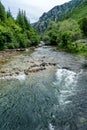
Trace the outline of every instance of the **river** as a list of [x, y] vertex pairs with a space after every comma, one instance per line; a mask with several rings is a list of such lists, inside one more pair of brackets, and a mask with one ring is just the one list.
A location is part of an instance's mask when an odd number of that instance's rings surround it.
[[38, 60], [44, 58], [44, 61], [47, 62], [50, 60], [50, 62], [55, 63], [58, 65], [55, 67], [51, 67], [45, 70], [39, 71], [41, 72], [31, 73], [26, 76], [21, 76], [20, 78], [16, 78], [7, 80], [4, 79], [0, 80], [0, 130], [87, 130], [87, 65], [86, 67], [87, 60], [83, 57], [68, 53], [64, 52], [57, 52], [51, 47], [47, 47], [43, 46], [45, 47], [40, 47], [35, 50], [31, 55], [33, 58]]

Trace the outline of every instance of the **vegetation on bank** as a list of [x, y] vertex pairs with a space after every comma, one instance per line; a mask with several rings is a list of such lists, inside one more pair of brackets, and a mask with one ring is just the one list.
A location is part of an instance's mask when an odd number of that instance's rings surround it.
[[[86, 55], [87, 57], [87, 18], [85, 14], [86, 14], [87, 10], [84, 10], [85, 7], [87, 8], [87, 0], [85, 2], [78, 7], [68, 15], [67, 16], [66, 18], [61, 21], [60, 21], [56, 23], [52, 21], [51, 20], [50, 24], [47, 29], [43, 34], [42, 36], [42, 40], [46, 42], [47, 45], [57, 45], [58, 49], [63, 50], [70, 52]], [[79, 12], [80, 7], [81, 9]], [[83, 6], [84, 4], [85, 6]], [[82, 7], [84, 8], [81, 8]]]
[[[56, 22], [51, 21], [47, 29], [42, 35], [42, 40], [48, 45], [57, 45], [58, 49], [66, 50], [66, 51], [75, 53], [87, 55], [87, 19], [86, 15], [87, 9], [86, 10], [87, 4], [87, 0], [84, 0], [86, 1], [79, 6], [78, 6], [69, 14], [67, 14], [67, 15], [63, 20], [56, 23]], [[0, 1], [0, 50], [8, 48], [10, 49], [19, 48], [24, 48], [32, 46], [36, 46], [40, 41], [40, 37], [36, 32], [33, 27], [31, 27], [30, 23], [26, 16], [26, 12], [20, 9], [15, 20], [9, 10], [6, 12], [4, 7]]]
[[0, 1], [0, 50], [8, 48], [10, 49], [19, 48], [23, 48], [31, 46], [36, 46], [40, 41], [40, 37], [36, 32], [33, 27], [31, 27], [30, 23], [26, 16], [26, 12], [22, 10], [19, 10], [18, 15], [17, 13], [17, 17], [15, 20], [13, 17], [9, 9], [7, 12], [6, 12], [4, 7]]

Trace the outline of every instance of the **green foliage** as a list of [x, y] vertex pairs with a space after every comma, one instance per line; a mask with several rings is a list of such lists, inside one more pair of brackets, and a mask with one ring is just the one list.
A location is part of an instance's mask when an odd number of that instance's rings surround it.
[[33, 45], [35, 46], [40, 42], [40, 38], [38, 34], [36, 32], [31, 26], [29, 21], [28, 20], [26, 16], [26, 12], [24, 11], [19, 10], [16, 20], [16, 22], [12, 16], [11, 11], [10, 13], [10, 9], [6, 12], [4, 8], [4, 7], [0, 1], [0, 50], [6, 48], [12, 49], [17, 48], [23, 48], [28, 47]]
[[33, 28], [29, 28], [31, 29], [26, 32], [27, 34], [28, 39], [30, 39], [32, 47], [33, 46], [35, 45], [35, 46], [39, 44], [40, 40], [40, 37]]
[[71, 35], [72, 35], [70, 31], [66, 31], [68, 32], [64, 32], [61, 36], [62, 43], [62, 47], [67, 47], [69, 43], [71, 40]]
[[13, 34], [12, 33], [9, 29], [10, 28], [6, 28], [2, 26], [0, 26], [0, 48], [4, 48], [5, 44], [7, 44], [11, 42], [12, 42], [13, 38]]
[[80, 27], [85, 37], [86, 35], [87, 37], [87, 17], [85, 17], [79, 20]]
[[7, 18], [12, 18], [13, 19], [10, 9], [8, 9], [7, 14]]
[[50, 25], [48, 29], [43, 35], [42, 39], [46, 42], [49, 42], [46, 44], [57, 45], [61, 47], [67, 48], [71, 46], [69, 45], [74, 41], [80, 38], [81, 38], [82, 34], [81, 36], [81, 31], [78, 24], [75, 20], [71, 19], [67, 19], [69, 20], [65, 20], [61, 22], [56, 23], [52, 22]]
[[22, 11], [20, 10], [19, 10], [16, 21], [20, 26], [21, 28], [25, 29], [25, 28], [24, 15], [23, 9]]
[[51, 22], [49, 26], [48, 27], [48, 28], [42, 36], [42, 40], [44, 40], [47, 44], [52, 45], [57, 45], [60, 50], [60, 48], [66, 50], [70, 52], [73, 52], [81, 54], [85, 53], [87, 56], [87, 44], [86, 40], [85, 43], [81, 42], [78, 42], [80, 38], [81, 39], [84, 41], [84, 37], [85, 39], [87, 36], [87, 16], [86, 18], [87, 12], [87, 0], [84, 0], [84, 1], [81, 5], [77, 6], [74, 10], [66, 15], [65, 20], [64, 19], [61, 21], [57, 23], [53, 22]]
[[67, 18], [71, 18], [77, 21], [80, 21], [78, 20], [86, 16], [87, 14], [87, 0], [83, 0], [85, 1], [80, 5], [78, 6], [73, 10], [69, 13], [67, 14]]
[[5, 9], [0, 0], [0, 20], [4, 22], [6, 21], [6, 14]]
[[20, 26], [23, 30], [28, 29], [30, 29], [30, 24], [26, 16], [26, 12], [22, 10], [22, 12], [19, 8], [19, 10], [16, 21]]
[[17, 41], [18, 44], [19, 42], [19, 47], [21, 48], [25, 48], [30, 46], [31, 42], [27, 37], [26, 32], [25, 34], [19, 33], [20, 34], [16, 35]]
[[52, 21], [52, 23], [51, 21], [49, 27], [48, 25], [48, 30], [46, 31], [45, 32], [42, 36], [42, 40], [46, 42], [46, 44], [53, 45], [57, 45], [58, 39], [58, 28], [56, 23]]

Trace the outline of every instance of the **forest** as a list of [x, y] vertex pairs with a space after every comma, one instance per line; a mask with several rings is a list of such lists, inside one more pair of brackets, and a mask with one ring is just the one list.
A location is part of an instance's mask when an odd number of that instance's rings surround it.
[[11, 13], [10, 9], [6, 12], [4, 7], [2, 3], [0, 1], [0, 50], [7, 49], [23, 48], [29, 47], [31, 46], [35, 46], [39, 43], [40, 39], [40, 36], [38, 35], [33, 27], [31, 27], [30, 23], [26, 15], [26, 12], [22, 10], [19, 9], [16, 19], [15, 20]]

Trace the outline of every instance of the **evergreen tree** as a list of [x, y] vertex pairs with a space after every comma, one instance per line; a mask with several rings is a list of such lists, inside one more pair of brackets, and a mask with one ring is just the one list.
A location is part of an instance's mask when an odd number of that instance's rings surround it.
[[7, 14], [7, 18], [13, 18], [11, 13], [10, 9], [8, 9]]
[[30, 29], [30, 24], [27, 18], [26, 13], [26, 12], [22, 10], [22, 12], [19, 8], [19, 10], [16, 21], [17, 21], [18, 24], [24, 29]]
[[25, 28], [24, 16], [23, 9], [21, 12], [20, 8], [17, 16], [16, 21], [20, 26], [22, 29], [26, 29]]
[[30, 23], [27, 18], [26, 13], [24, 10], [23, 17], [24, 15], [24, 20], [26, 28], [26, 29], [30, 29]]
[[0, 0], [0, 20], [4, 22], [6, 21], [6, 14], [5, 9]]

